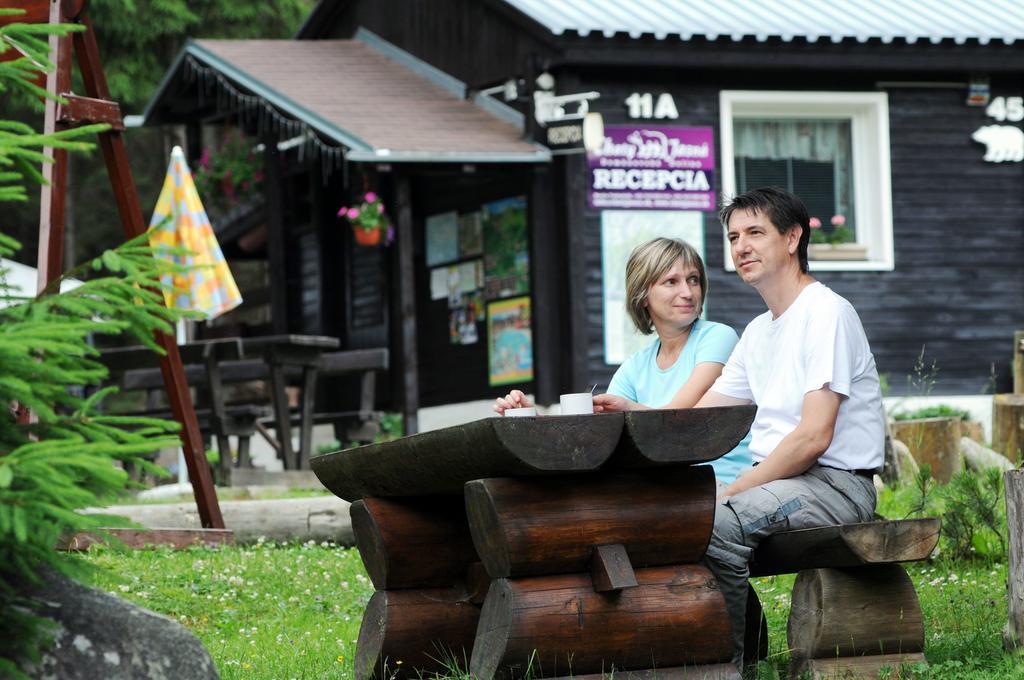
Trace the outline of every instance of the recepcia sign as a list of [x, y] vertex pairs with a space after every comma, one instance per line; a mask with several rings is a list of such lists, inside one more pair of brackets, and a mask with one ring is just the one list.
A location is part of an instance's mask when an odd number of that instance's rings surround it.
[[686, 210], [714, 211], [715, 207], [714, 175], [715, 171], [713, 132], [712, 127], [652, 126], [642, 125], [607, 125], [601, 149], [588, 152], [589, 183], [588, 202], [591, 208], [626, 209]]

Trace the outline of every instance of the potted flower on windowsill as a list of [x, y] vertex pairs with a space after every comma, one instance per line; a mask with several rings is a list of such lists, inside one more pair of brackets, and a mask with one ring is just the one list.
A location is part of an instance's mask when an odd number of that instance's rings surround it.
[[823, 227], [821, 220], [815, 216], [810, 218], [811, 235], [808, 251], [808, 257], [812, 260], [839, 260], [854, 261], [867, 259], [867, 246], [855, 242], [854, 232], [846, 226], [846, 219], [844, 215], [833, 215], [830, 221], [830, 226]]
[[384, 205], [373, 191], [369, 191], [364, 194], [358, 206], [340, 208], [336, 216], [348, 221], [352, 228], [356, 243], [363, 246], [372, 246], [379, 245], [383, 239], [384, 246], [390, 245], [394, 238], [394, 230], [385, 213]]

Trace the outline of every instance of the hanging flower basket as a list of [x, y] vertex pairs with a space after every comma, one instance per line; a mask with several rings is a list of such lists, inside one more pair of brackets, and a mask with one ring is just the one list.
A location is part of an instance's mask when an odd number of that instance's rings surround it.
[[341, 207], [337, 213], [338, 217], [345, 219], [351, 225], [356, 243], [362, 246], [374, 246], [379, 245], [383, 239], [384, 245], [390, 245], [394, 238], [394, 230], [385, 213], [383, 204], [375, 193], [371, 191], [365, 193], [358, 207]]
[[374, 246], [379, 245], [381, 241], [382, 233], [379, 229], [366, 230], [359, 227], [354, 227], [353, 230], [355, 241], [358, 245], [365, 246]]
[[194, 176], [196, 187], [208, 213], [215, 217], [224, 217], [239, 207], [247, 205], [262, 198], [262, 158], [254, 149], [254, 141], [245, 137], [240, 131], [228, 127], [217, 149], [204, 148]]

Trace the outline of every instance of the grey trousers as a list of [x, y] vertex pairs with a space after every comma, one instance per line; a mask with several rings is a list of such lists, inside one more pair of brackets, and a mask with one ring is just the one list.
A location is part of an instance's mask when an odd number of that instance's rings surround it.
[[734, 645], [734, 664], [742, 666], [750, 556], [761, 541], [776, 532], [820, 526], [868, 521], [872, 519], [876, 501], [876, 492], [871, 480], [853, 473], [815, 465], [798, 477], [778, 480], [748, 490], [719, 502], [716, 507], [713, 532], [704, 562], [715, 575], [725, 599], [731, 623]]

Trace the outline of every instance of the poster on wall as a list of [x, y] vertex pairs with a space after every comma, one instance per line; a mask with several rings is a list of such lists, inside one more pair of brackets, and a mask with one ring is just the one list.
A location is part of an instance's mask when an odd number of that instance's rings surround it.
[[484, 284], [485, 296], [491, 299], [529, 292], [529, 245], [527, 227], [527, 203], [523, 197], [515, 197], [483, 205], [484, 273]]
[[487, 309], [489, 372], [489, 385], [496, 386], [529, 381], [533, 379], [532, 335], [531, 330], [530, 297], [524, 296], [516, 298], [489, 302]]
[[601, 209], [676, 210], [715, 211], [715, 165], [713, 128], [707, 127], [666, 126], [631, 124], [605, 126], [603, 143], [600, 149], [587, 154], [589, 175], [588, 188], [588, 203], [591, 208]]
[[[682, 239], [688, 243], [705, 259], [704, 229], [703, 213], [695, 211], [691, 212], [669, 211], [606, 210], [601, 213], [604, 342], [605, 363], [612, 365], [621, 364], [626, 358], [652, 341], [652, 336], [644, 336], [637, 331], [626, 311], [625, 269], [628, 256], [636, 246], [659, 236]], [[704, 308], [705, 315], [708, 307], [706, 302]]]
[[483, 254], [483, 238], [482, 223], [483, 217], [480, 211], [458, 215], [458, 238], [459, 256], [462, 258], [475, 257]]
[[458, 214], [455, 211], [428, 216], [425, 221], [426, 263], [428, 267], [458, 259], [459, 255], [459, 249]]
[[465, 306], [449, 310], [449, 327], [451, 344], [464, 345], [474, 344], [478, 342], [477, 317], [474, 305], [468, 304]]
[[449, 273], [447, 267], [438, 267], [430, 270], [430, 294], [433, 301], [445, 299], [449, 296]]

